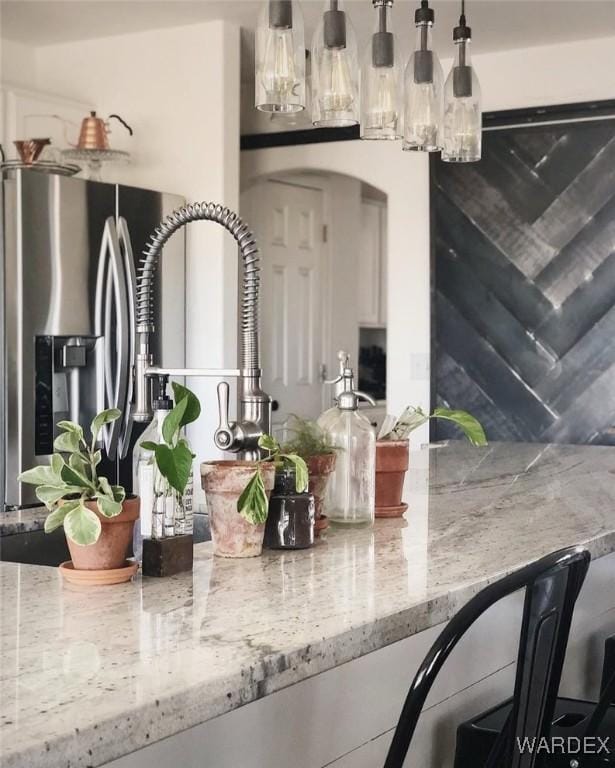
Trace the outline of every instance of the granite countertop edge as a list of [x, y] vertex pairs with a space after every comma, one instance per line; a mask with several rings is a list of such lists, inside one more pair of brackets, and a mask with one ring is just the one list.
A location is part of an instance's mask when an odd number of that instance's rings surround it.
[[[499, 572], [468, 582], [450, 590], [443, 596], [412, 605], [400, 612], [375, 620], [371, 627], [367, 625], [356, 626], [345, 632], [298, 649], [265, 654], [258, 663], [226, 683], [223, 690], [211, 692], [211, 685], [197, 685], [89, 727], [34, 745], [3, 754], [2, 768], [21, 768], [25, 764], [35, 767], [70, 766], [76, 768], [97, 768], [157, 742], [202, 724], [252, 702], [353, 660], [448, 621], [464, 604], [485, 587], [526, 564], [520, 562]], [[593, 560], [615, 552], [615, 529], [578, 543], [590, 551]], [[62, 763], [49, 762], [51, 752], [62, 755]]]

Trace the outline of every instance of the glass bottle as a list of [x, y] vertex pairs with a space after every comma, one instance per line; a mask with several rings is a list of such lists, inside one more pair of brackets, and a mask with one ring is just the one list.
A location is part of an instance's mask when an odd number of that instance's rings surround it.
[[162, 538], [164, 534], [164, 515], [160, 516], [161, 505], [156, 495], [160, 493], [164, 479], [158, 471], [153, 452], [143, 448], [142, 443], [149, 441], [156, 443], [163, 443], [162, 427], [165, 419], [173, 407], [173, 403], [167, 392], [168, 377], [162, 374], [158, 381], [158, 395], [153, 404], [154, 410], [154, 417], [143, 433], [137, 444], [133, 457], [133, 483], [140, 498], [140, 518], [137, 522], [140, 526], [140, 537], [133, 536], [133, 549], [138, 560], [142, 559], [142, 538]]
[[339, 396], [336, 417], [328, 419], [326, 430], [330, 442], [338, 448], [335, 470], [330, 478], [327, 491], [327, 515], [332, 523], [343, 525], [370, 525], [374, 523], [375, 509], [375, 470], [376, 438], [375, 431], [366, 417], [359, 412], [358, 407], [359, 394], [352, 392], [344, 392]]
[[160, 472], [156, 464], [154, 467], [154, 485], [152, 519], [152, 526], [151, 539], [161, 539], [175, 536], [175, 524], [177, 493], [171, 486], [168, 481]]
[[359, 124], [359, 105], [357, 45], [354, 30], [348, 16], [341, 7], [343, 0], [325, 0], [325, 7], [314, 35], [312, 46], [312, 122], [318, 127], [344, 127]]
[[371, 37], [365, 52], [361, 74], [361, 139], [386, 139], [393, 140], [401, 138], [401, 100], [399, 60], [395, 37], [391, 30], [391, 15], [393, 0], [373, 0], [378, 16], [376, 30]]
[[465, 25], [465, 19], [462, 14], [459, 26], [454, 29], [453, 37], [455, 45], [455, 61], [446, 81], [444, 95], [445, 102], [443, 124], [443, 143], [442, 160], [449, 162], [473, 162], [481, 160], [482, 144], [482, 118], [480, 85], [471, 61], [471, 29]]
[[270, 498], [264, 538], [264, 546], [273, 549], [303, 549], [312, 546], [314, 542], [315, 504], [313, 495], [306, 491], [299, 493], [296, 489], [296, 474], [294, 469], [286, 468], [276, 471], [274, 488]]
[[194, 476], [193, 469], [191, 469], [189, 479], [181, 499], [183, 523], [181, 533], [193, 535], [193, 512], [194, 490]]
[[133, 554], [138, 563], [142, 561], [142, 540], [153, 536], [153, 520], [155, 473], [156, 466], [154, 453], [142, 447], [142, 443], [148, 441], [159, 443], [163, 442], [162, 433], [162, 424], [172, 407], [172, 400], [166, 396], [166, 380], [159, 384], [161, 394], [154, 402], [154, 414], [153, 418], [137, 442], [133, 454], [133, 492], [139, 496], [140, 502], [140, 518], [136, 521], [133, 533]]
[[409, 150], [434, 152], [442, 149], [441, 135], [443, 104], [443, 76], [441, 64], [432, 44], [432, 29], [435, 17], [433, 9], [429, 8], [427, 0], [422, 0], [421, 7], [415, 12], [416, 36], [416, 47], [409, 59], [405, 74], [405, 110], [403, 150]]
[[300, 4], [294, 0], [266, 0], [259, 15], [256, 32], [255, 49], [255, 107], [262, 111], [283, 114], [290, 114], [302, 111], [306, 108], [304, 23]]

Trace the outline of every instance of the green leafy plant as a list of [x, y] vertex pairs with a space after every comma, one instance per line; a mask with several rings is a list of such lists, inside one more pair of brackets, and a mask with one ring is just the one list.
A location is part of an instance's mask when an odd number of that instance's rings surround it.
[[281, 449], [283, 453], [296, 455], [306, 460], [313, 456], [334, 453], [339, 449], [329, 441], [326, 433], [316, 422], [291, 415], [286, 423], [286, 429], [290, 436], [283, 444]]
[[248, 522], [255, 525], [264, 523], [267, 519], [268, 509], [268, 501], [261, 469], [261, 465], [267, 462], [273, 462], [277, 468], [292, 468], [295, 472], [295, 485], [298, 493], [304, 492], [307, 488], [309, 479], [307, 466], [303, 458], [293, 453], [285, 452], [275, 438], [269, 435], [262, 435], [259, 440], [258, 444], [260, 448], [269, 452], [267, 457], [256, 462], [256, 468], [237, 501], [237, 510]]
[[378, 438], [382, 440], [406, 440], [410, 433], [431, 419], [438, 418], [452, 422], [460, 429], [473, 446], [484, 446], [488, 444], [483, 427], [477, 419], [467, 412], [462, 410], [453, 410], [445, 408], [437, 408], [430, 414], [425, 413], [420, 407], [408, 406], [389, 431], [385, 425], [384, 432]]
[[142, 447], [154, 453], [156, 463], [161, 474], [179, 494], [183, 494], [189, 480], [194, 455], [191, 450], [187, 440], [181, 436], [181, 430], [188, 424], [192, 423], [200, 416], [201, 410], [200, 403], [196, 395], [187, 388], [173, 381], [172, 385], [174, 394], [175, 405], [165, 418], [162, 425], [162, 431], [163, 442], [142, 441]]
[[101, 451], [97, 449], [98, 438], [102, 428], [118, 419], [122, 413], [116, 409], [101, 411], [93, 420], [90, 426], [90, 442], [86, 441], [83, 429], [80, 425], [70, 421], [60, 421], [57, 425], [61, 432], [54, 442], [54, 452], [48, 465], [37, 466], [20, 474], [18, 481], [36, 486], [35, 492], [38, 499], [46, 506], [50, 513], [46, 519], [44, 526], [45, 532], [50, 533], [63, 525], [67, 537], [77, 544], [89, 546], [97, 541], [101, 532], [101, 522], [95, 512], [85, 506], [86, 501], [95, 501], [99, 514], [110, 519], [120, 514], [125, 496], [125, 491], [123, 487], [110, 484], [107, 478], [98, 475], [97, 467], [101, 460]]

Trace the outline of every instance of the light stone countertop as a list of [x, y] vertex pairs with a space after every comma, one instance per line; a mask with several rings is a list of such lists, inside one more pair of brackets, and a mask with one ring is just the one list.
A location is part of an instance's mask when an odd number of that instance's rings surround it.
[[608, 447], [589, 447], [494, 444], [482, 450], [455, 443], [412, 453], [406, 497], [410, 507], [404, 520], [378, 521], [373, 529], [334, 531], [312, 550], [293, 553], [266, 553], [263, 557], [240, 561], [213, 559], [209, 543], [196, 546], [195, 572], [161, 580], [140, 580], [126, 585], [88, 589], [63, 585], [57, 569], [0, 563], [0, 765], [4, 768], [41, 768], [98, 766], [280, 689], [446, 620], [477, 591], [503, 574], [555, 549], [585, 543], [595, 557], [615, 551], [615, 450]]

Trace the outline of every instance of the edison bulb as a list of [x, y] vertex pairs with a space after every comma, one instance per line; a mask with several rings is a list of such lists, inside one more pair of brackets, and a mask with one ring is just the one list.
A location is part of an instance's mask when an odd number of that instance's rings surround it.
[[372, 138], [395, 139], [399, 137], [399, 90], [397, 73], [393, 67], [372, 68], [365, 76], [367, 80], [363, 94], [363, 108], [361, 126], [362, 138]]
[[443, 146], [442, 159], [449, 162], [472, 162], [480, 160], [481, 156], [482, 121], [480, 107], [473, 99], [462, 99], [456, 98], [446, 105], [444, 116], [443, 135]]
[[358, 69], [356, 40], [350, 19], [342, 8], [342, 0], [325, 0], [324, 10], [314, 34], [312, 45], [312, 121], [314, 125], [322, 127], [345, 127], [355, 125], [359, 122]]
[[292, 0], [266, 0], [262, 7], [256, 30], [255, 51], [255, 107], [261, 111], [282, 114], [292, 114], [305, 109], [305, 51], [303, 21], [300, 6]]
[[322, 112], [325, 120], [336, 119], [336, 113], [344, 113], [352, 110], [355, 98], [353, 82], [345, 50], [325, 49], [323, 53], [323, 58], [321, 80], [321, 92], [320, 99]]
[[294, 111], [288, 101], [298, 94], [299, 83], [295, 66], [292, 31], [288, 29], [275, 29], [270, 31], [265, 49], [265, 53], [260, 75], [262, 84], [265, 90], [268, 104], [279, 104], [279, 111]]
[[424, 151], [439, 151], [442, 147], [440, 136], [441, 110], [441, 97], [433, 83], [413, 83], [406, 91], [406, 113], [405, 118], [404, 149]]

